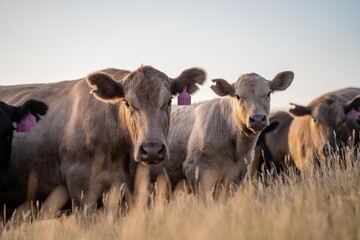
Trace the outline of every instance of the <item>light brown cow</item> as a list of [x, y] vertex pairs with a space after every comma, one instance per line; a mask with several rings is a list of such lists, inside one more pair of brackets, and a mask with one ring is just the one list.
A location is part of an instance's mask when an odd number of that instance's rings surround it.
[[314, 100], [307, 106], [301, 106], [294, 104], [294, 108], [289, 111], [296, 116], [292, 122], [290, 127], [288, 140], [290, 153], [293, 159], [295, 164], [299, 170], [304, 171], [307, 169], [311, 169], [314, 163], [319, 160], [324, 160], [323, 156], [325, 152], [338, 149], [343, 144], [347, 144], [353, 130], [357, 132], [360, 130], [360, 124], [354, 119], [348, 117], [352, 111], [359, 111], [360, 107], [360, 88], [346, 88], [334, 92], [328, 93]]
[[14, 145], [9, 172], [9, 184], [14, 192], [0, 193], [0, 205], [7, 204], [13, 206], [24, 200], [28, 177], [36, 175], [37, 191], [36, 199], [44, 200], [57, 186], [66, 186], [71, 199], [77, 204], [85, 201], [90, 202], [95, 201], [114, 184], [121, 184], [125, 183], [128, 188], [132, 188], [129, 173], [129, 161], [133, 160], [147, 164], [158, 163], [169, 158], [169, 153], [167, 143], [172, 95], [178, 94], [186, 86], [188, 93], [194, 93], [198, 88], [195, 84], [202, 84], [205, 79], [205, 72], [197, 67], [183, 71], [177, 78], [171, 79], [163, 73], [149, 66], [143, 66], [133, 72], [115, 69], [107, 69], [91, 74], [86, 78], [76, 80], [45, 84], [36, 84], [12, 86], [1, 86], [0, 91], [0, 98], [12, 104], [16, 104], [32, 97], [43, 101], [49, 105], [48, 115], [33, 130], [30, 134], [18, 134], [14, 136]]
[[[226, 180], [238, 182], [244, 177], [253, 158], [255, 144], [260, 132], [269, 124], [268, 117], [270, 106], [270, 94], [274, 91], [285, 90], [291, 83], [294, 76], [293, 72], [281, 72], [273, 80], [269, 81], [254, 73], [242, 75], [235, 83], [231, 84], [222, 79], [211, 80], [216, 84], [210, 88], [220, 96], [228, 96], [227, 98], [215, 99], [186, 107], [180, 106], [173, 109], [171, 116], [171, 125], [168, 140], [171, 159], [163, 162], [165, 168], [173, 185], [183, 178], [185, 173], [187, 179], [193, 185], [204, 179], [207, 174], [211, 175], [215, 182]], [[153, 173], [158, 171], [161, 166], [154, 166]], [[184, 172], [182, 172], [182, 164]]]
[[270, 121], [270, 125], [262, 131], [257, 142], [253, 167], [253, 171], [261, 173], [264, 171], [278, 173], [282, 172], [287, 169], [287, 168], [290, 163], [289, 159], [288, 134], [291, 122], [293, 118], [289, 112], [282, 111], [278, 111], [270, 114], [269, 121]]

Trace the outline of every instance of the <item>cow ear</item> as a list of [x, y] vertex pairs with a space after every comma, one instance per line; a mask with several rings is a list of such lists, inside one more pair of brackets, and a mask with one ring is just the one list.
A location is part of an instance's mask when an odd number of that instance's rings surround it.
[[234, 96], [235, 94], [235, 90], [233, 85], [229, 84], [226, 80], [222, 79], [214, 79], [211, 81], [215, 83], [215, 85], [212, 85], [211, 88], [217, 95], [221, 96], [225, 96], [229, 95], [230, 96]]
[[286, 72], [282, 72], [278, 73], [270, 83], [270, 86], [271, 90], [276, 91], [282, 91], [288, 88], [291, 84], [294, 78], [294, 73], [291, 71], [284, 71]]
[[175, 95], [180, 93], [183, 92], [184, 87], [186, 87], [186, 91], [190, 94], [194, 93], [199, 89], [197, 85], [198, 84], [202, 85], [205, 82], [206, 78], [206, 73], [202, 69], [196, 68], [191, 68], [186, 70], [185, 70], [176, 78], [171, 80], [171, 91], [172, 95]]
[[312, 110], [310, 109], [312, 108], [304, 106], [293, 104], [295, 103], [291, 103], [289, 104], [293, 106], [293, 108], [288, 111], [295, 116], [298, 116], [311, 115]]
[[360, 95], [359, 95], [355, 97], [348, 102], [345, 106], [345, 113], [347, 113], [351, 111], [353, 109], [358, 112], [360, 112]]
[[48, 106], [43, 102], [31, 99], [29, 100], [28, 100], [21, 106], [19, 108], [16, 114], [16, 118], [15, 122], [17, 122], [24, 118], [29, 112], [34, 116], [35, 116], [37, 121], [41, 120], [39, 115], [45, 115], [48, 109]]
[[106, 102], [117, 102], [122, 98], [124, 97], [124, 93], [122, 84], [118, 82], [115, 81], [115, 80], [105, 73], [101, 72], [96, 72], [98, 73], [94, 73], [87, 76], [86, 80], [88, 84], [92, 89], [91, 92], [95, 97], [101, 101]]
[[268, 126], [261, 132], [264, 133], [268, 133], [273, 131], [278, 127], [280, 123], [278, 121], [274, 121], [270, 123], [269, 126]]

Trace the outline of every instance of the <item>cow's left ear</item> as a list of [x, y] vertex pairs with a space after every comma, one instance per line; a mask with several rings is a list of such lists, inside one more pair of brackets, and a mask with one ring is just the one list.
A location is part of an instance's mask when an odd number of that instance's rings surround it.
[[92, 89], [91, 92], [95, 97], [101, 101], [106, 102], [117, 102], [124, 97], [124, 93], [122, 84], [118, 82], [115, 81], [112, 77], [105, 73], [101, 72], [96, 72], [98, 73], [94, 73], [87, 76], [86, 80], [88, 84]]
[[205, 82], [206, 78], [206, 73], [202, 69], [196, 68], [192, 68], [185, 70], [176, 78], [171, 80], [171, 91], [172, 95], [175, 95], [183, 92], [184, 87], [186, 86], [186, 90], [189, 94], [193, 94], [195, 92], [199, 89], [197, 85], [195, 84], [199, 84], [201, 85]]
[[278, 73], [270, 83], [270, 86], [271, 90], [276, 91], [281, 91], [287, 89], [291, 84], [294, 78], [294, 73], [291, 71], [284, 71], [286, 72], [282, 72]]
[[295, 116], [298, 116], [311, 115], [312, 109], [310, 107], [298, 105], [293, 103], [289, 103], [294, 107], [288, 111]]
[[266, 127], [261, 133], [262, 134], [264, 134], [274, 131], [277, 127], [278, 129], [279, 123], [280, 125], [279, 121], [274, 121], [270, 123], [269, 126]]
[[358, 112], [360, 112], [360, 95], [357, 96], [352, 99], [346, 104], [344, 109], [345, 111], [345, 113], [347, 113], [351, 111], [353, 109]]

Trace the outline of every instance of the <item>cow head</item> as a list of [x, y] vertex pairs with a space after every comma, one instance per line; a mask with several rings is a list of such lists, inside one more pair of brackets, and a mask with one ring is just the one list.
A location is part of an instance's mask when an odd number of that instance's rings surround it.
[[6, 185], [6, 172], [9, 162], [11, 154], [11, 148], [13, 136], [13, 132], [15, 129], [12, 122], [19, 122], [29, 113], [33, 114], [38, 121], [40, 119], [40, 115], [45, 115], [48, 108], [46, 104], [42, 102], [35, 100], [28, 100], [21, 106], [16, 107], [12, 106], [0, 101], [0, 189]]
[[159, 163], [161, 161], [169, 159], [169, 153], [166, 141], [169, 129], [172, 96], [182, 92], [183, 88], [186, 86], [188, 93], [193, 94], [198, 88], [196, 84], [201, 84], [205, 81], [206, 75], [203, 70], [197, 68], [193, 68], [183, 71], [177, 78], [172, 79], [163, 73], [149, 66], [143, 66], [136, 70], [126, 75], [121, 81], [117, 82], [109, 75], [103, 72], [93, 73], [87, 77], [88, 84], [93, 88], [92, 92], [99, 100], [107, 102], [121, 102], [120, 107], [120, 112], [131, 138], [134, 151], [134, 157], [135, 161], [147, 164]]
[[257, 134], [269, 125], [268, 115], [270, 110], [270, 95], [275, 91], [281, 91], [287, 89], [292, 82], [295, 73], [288, 71], [277, 74], [273, 80], [269, 81], [254, 73], [246, 74], [242, 75], [235, 83], [229, 84], [225, 79], [216, 79], [212, 80], [216, 84], [210, 87], [218, 96], [228, 96], [232, 97], [232, 102], [235, 119], [235, 121], [243, 130], [249, 134]]
[[336, 134], [337, 140], [346, 141], [350, 133], [347, 127], [347, 122], [349, 121], [348, 114], [352, 111], [360, 111], [360, 95], [354, 98], [345, 104], [340, 101], [337, 97], [332, 95], [328, 96], [315, 104], [308, 106], [304, 106], [298, 105], [291, 103], [293, 105], [293, 109], [290, 109], [290, 113], [296, 116], [311, 116], [310, 129], [318, 135], [325, 136], [333, 147], [335, 142], [334, 135], [334, 131]]

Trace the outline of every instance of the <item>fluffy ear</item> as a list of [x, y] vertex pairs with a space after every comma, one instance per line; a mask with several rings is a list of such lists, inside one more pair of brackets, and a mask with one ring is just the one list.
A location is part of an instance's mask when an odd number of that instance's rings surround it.
[[189, 94], [193, 94], [194, 93], [199, 89], [197, 85], [195, 84], [199, 84], [201, 85], [205, 82], [206, 78], [206, 73], [202, 69], [196, 68], [191, 68], [186, 70], [185, 70], [176, 78], [171, 80], [171, 91], [172, 95], [175, 95], [180, 93], [183, 92], [184, 87], [186, 86], [186, 89]]
[[101, 72], [97, 72], [87, 76], [86, 80], [89, 86], [92, 88], [91, 93], [95, 95], [95, 97], [101, 101], [106, 102], [117, 102], [122, 98], [124, 97], [124, 93], [122, 84], [118, 82], [115, 81], [115, 80], [105, 73]]
[[287, 89], [291, 84], [294, 78], [294, 73], [290, 71], [284, 71], [286, 72], [281, 72], [277, 74], [271, 82], [270, 85], [271, 90], [276, 91], [281, 91]]
[[346, 104], [344, 109], [345, 111], [345, 113], [347, 113], [351, 111], [353, 109], [358, 112], [360, 112], [360, 95], [357, 96], [352, 99]]
[[293, 106], [293, 108], [288, 111], [295, 116], [298, 116], [311, 115], [312, 110], [310, 109], [312, 108], [304, 106], [293, 104], [295, 103], [291, 103], [289, 104]]
[[226, 80], [222, 79], [214, 79], [211, 81], [215, 83], [215, 85], [212, 85], [211, 88], [217, 95], [222, 96], [234, 96], [235, 94], [235, 90], [233, 85], [229, 84]]

